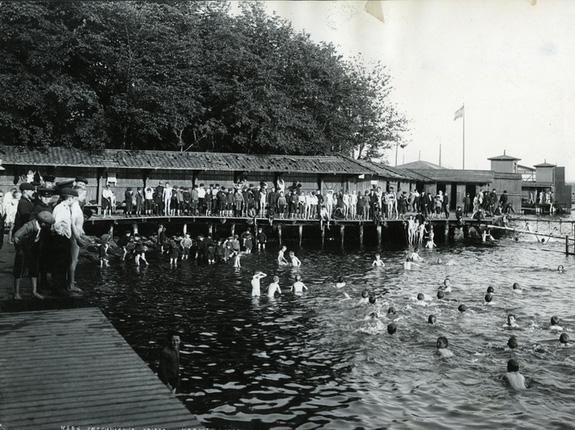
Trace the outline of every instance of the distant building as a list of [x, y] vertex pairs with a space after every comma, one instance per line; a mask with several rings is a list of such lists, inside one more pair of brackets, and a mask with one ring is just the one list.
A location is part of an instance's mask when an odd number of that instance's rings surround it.
[[534, 166], [535, 172], [533, 179], [523, 180], [522, 186], [523, 194], [523, 206], [527, 208], [537, 206], [541, 206], [544, 212], [549, 211], [549, 203], [546, 196], [549, 192], [554, 205], [558, 206], [565, 211], [570, 211], [572, 202], [572, 190], [571, 185], [565, 183], [565, 167], [556, 165], [549, 163], [545, 160], [544, 162]]

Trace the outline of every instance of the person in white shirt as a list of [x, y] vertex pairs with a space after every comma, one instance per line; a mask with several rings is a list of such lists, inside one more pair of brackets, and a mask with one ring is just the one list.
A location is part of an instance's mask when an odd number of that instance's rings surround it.
[[104, 216], [111, 215], [112, 213], [112, 204], [115, 198], [114, 199], [114, 194], [112, 190], [111, 191], [110, 186], [108, 183], [105, 188], [102, 192], [102, 208], [103, 214]]
[[72, 222], [72, 217], [71, 206], [78, 194], [76, 190], [69, 188], [65, 188], [60, 191], [61, 201], [55, 207], [53, 211], [54, 223], [52, 227], [53, 234], [51, 239], [53, 250], [53, 259], [54, 263], [53, 272], [53, 280], [63, 289], [68, 291], [68, 277], [71, 258]]
[[148, 215], [152, 215], [153, 207], [153, 202], [154, 190], [149, 184], [144, 190], [144, 204], [145, 214]]
[[78, 196], [74, 198], [70, 206], [71, 212], [71, 223], [72, 239], [70, 243], [71, 248], [70, 253], [70, 264], [68, 278], [68, 291], [80, 293], [83, 291], [75, 286], [75, 273], [79, 258], [80, 247], [86, 245], [87, 241], [83, 227], [84, 221], [84, 215], [82, 207], [84, 205], [86, 198], [86, 192], [87, 180], [80, 178], [76, 178], [74, 190], [75, 189], [78, 195]]
[[206, 195], [206, 190], [205, 186], [202, 182], [197, 190], [198, 196], [198, 210], [200, 215], [204, 214], [206, 209], [206, 201], [205, 203]]

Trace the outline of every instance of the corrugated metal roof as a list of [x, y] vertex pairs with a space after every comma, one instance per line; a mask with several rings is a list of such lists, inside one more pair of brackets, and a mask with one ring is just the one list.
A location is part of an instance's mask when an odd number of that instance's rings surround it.
[[400, 168], [402, 168], [414, 170], [418, 170], [423, 169], [423, 170], [432, 169], [440, 169], [444, 168], [438, 165], [427, 161], [421, 160], [411, 162], [407, 163], [397, 166]]
[[379, 163], [375, 163], [370, 161], [364, 160], [353, 160], [354, 162], [359, 164], [364, 167], [373, 171], [379, 177], [387, 179], [391, 179], [407, 181], [411, 178], [405, 174], [397, 169], [392, 168], [389, 166]]
[[497, 156], [493, 157], [487, 159], [489, 160], [493, 160], [510, 161], [516, 161], [521, 159], [515, 157], [504, 154], [502, 155]]
[[556, 165], [549, 163], [548, 163], [545, 161], [546, 162], [534, 165], [534, 167], [556, 167]]
[[375, 170], [341, 155], [325, 156], [262, 155], [232, 153], [183, 152], [167, 151], [141, 151], [107, 150], [100, 152], [91, 152], [82, 150], [57, 147], [51, 147], [45, 150], [29, 149], [20, 147], [0, 146], [0, 157], [5, 165], [47, 166], [99, 167], [113, 169], [130, 169], [203, 170], [238, 171], [259, 171], [338, 174], [376, 174]]

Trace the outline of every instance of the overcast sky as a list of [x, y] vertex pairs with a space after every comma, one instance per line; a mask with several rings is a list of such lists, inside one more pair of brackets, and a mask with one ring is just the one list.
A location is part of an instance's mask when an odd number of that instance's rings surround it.
[[567, 167], [567, 178], [575, 182], [575, 1], [565, 0], [386, 0], [382, 2], [384, 23], [364, 12], [364, 0], [353, 1], [266, 1], [266, 7], [291, 21], [296, 29], [302, 29], [310, 33], [314, 40], [332, 41], [346, 57], [360, 53], [369, 59], [380, 59], [388, 66], [395, 89], [393, 99], [410, 120], [411, 131], [404, 156], [406, 162], [417, 160], [421, 150], [421, 159], [437, 163], [440, 142], [442, 146], [442, 164], [447, 167], [462, 168], [462, 120], [454, 121], [454, 112], [465, 102], [466, 126], [466, 169], [489, 169], [488, 157], [501, 154], [505, 148], [507, 153], [522, 159], [519, 164], [534, 165], [544, 160]]

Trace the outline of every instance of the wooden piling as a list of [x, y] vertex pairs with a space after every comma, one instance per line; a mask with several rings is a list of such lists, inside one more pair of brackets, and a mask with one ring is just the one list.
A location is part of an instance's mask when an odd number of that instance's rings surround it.
[[132, 226], [133, 235], [138, 235], [138, 225], [137, 223], [133, 223]]
[[187, 229], [187, 225], [185, 222], [183, 225], [183, 233], [184, 235], [187, 233], [188, 227]]
[[300, 224], [298, 227], [299, 248], [300, 247], [302, 246], [303, 228], [303, 224]]
[[444, 242], [447, 243], [449, 239], [449, 221], [448, 219], [445, 223], [444, 230]]
[[364, 228], [363, 224], [360, 224], [359, 227], [359, 231], [360, 247], [363, 248], [364, 244]]
[[341, 243], [340, 244], [342, 248], [344, 247], [345, 229], [345, 225], [341, 225], [340, 228], [340, 239]]
[[213, 236], [213, 224], [209, 224], [208, 227], [208, 234], [209, 236]]
[[325, 243], [325, 227], [323, 224], [321, 227], [321, 246], [323, 250]]
[[114, 235], [114, 226], [113, 222], [110, 226], [108, 234], [109, 234], [112, 239], [113, 239]]
[[378, 245], [378, 249], [381, 248], [382, 240], [382, 228], [381, 224], [379, 224], [376, 226]]
[[235, 234], [235, 224], [232, 224], [231, 227], [231, 236], [234, 236]]

